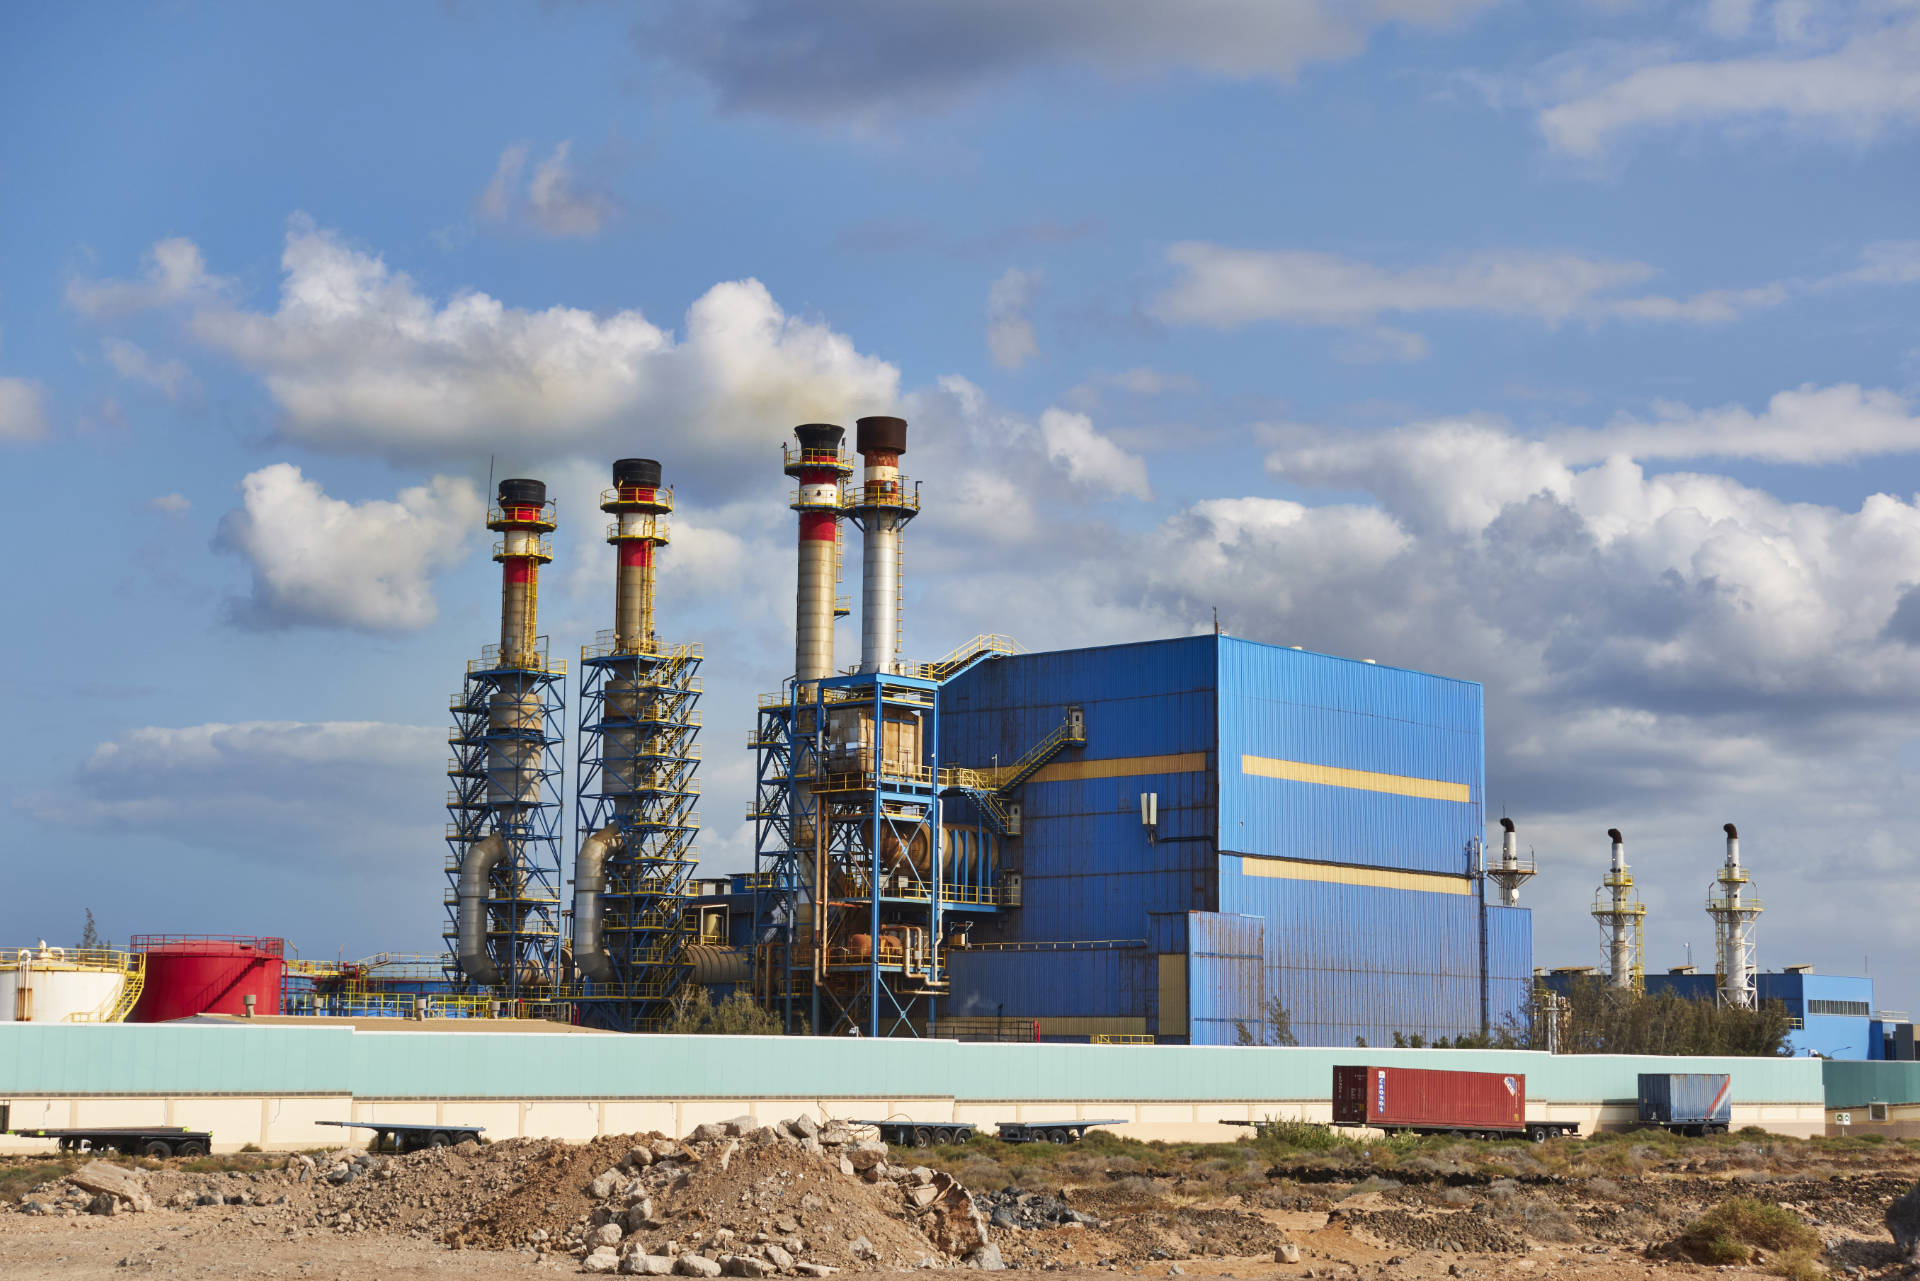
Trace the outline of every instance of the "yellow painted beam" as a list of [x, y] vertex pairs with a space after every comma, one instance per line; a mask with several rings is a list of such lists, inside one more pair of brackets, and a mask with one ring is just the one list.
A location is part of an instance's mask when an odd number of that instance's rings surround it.
[[1040, 769], [1029, 781], [1034, 782], [1066, 781], [1194, 772], [1206, 770], [1206, 752], [1188, 753], [1093, 760], [1079, 760], [1056, 762]]
[[1242, 872], [1247, 876], [1298, 880], [1410, 891], [1462, 895], [1471, 894], [1471, 878], [1431, 873], [1330, 864], [1242, 855]]
[[1313, 784], [1379, 792], [1411, 797], [1465, 803], [1470, 800], [1470, 789], [1466, 784], [1283, 760], [1247, 754], [1241, 757], [1243, 774]]

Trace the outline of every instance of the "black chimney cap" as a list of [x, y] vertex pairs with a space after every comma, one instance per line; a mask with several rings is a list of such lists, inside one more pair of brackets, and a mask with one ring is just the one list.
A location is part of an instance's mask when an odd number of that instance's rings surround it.
[[1728, 837], [1737, 839], [1738, 833], [1736, 825], [1730, 822], [1723, 825], [1723, 830]]
[[657, 489], [661, 487], [663, 473], [661, 463], [657, 460], [641, 458], [616, 459], [611, 467], [614, 485], [620, 488], [644, 488]]
[[794, 431], [804, 451], [837, 451], [845, 435], [845, 429], [838, 425], [822, 423], [809, 423], [796, 426]]
[[857, 421], [857, 452], [864, 453], [875, 449], [897, 453], [904, 453], [906, 448], [907, 422], [902, 418], [887, 416], [860, 417]]
[[1502, 817], [1499, 821], [1502, 828], [1507, 832], [1513, 832], [1516, 828], [1510, 817]]
[[504, 506], [543, 506], [546, 500], [546, 485], [540, 480], [521, 478], [500, 480], [498, 487], [499, 502]]
[[1607, 834], [1611, 840], [1617, 843], [1623, 843], [1623, 837], [1619, 829], [1615, 828], [1609, 828]]

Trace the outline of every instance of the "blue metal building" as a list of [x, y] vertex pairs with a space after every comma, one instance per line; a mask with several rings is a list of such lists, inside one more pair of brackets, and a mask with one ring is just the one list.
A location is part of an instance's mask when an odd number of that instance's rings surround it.
[[1076, 707], [1084, 711], [1085, 744], [1056, 757], [1020, 785], [1013, 829], [999, 839], [1006, 893], [948, 959], [951, 988], [940, 1017], [1021, 1027], [1036, 1023], [1043, 1037], [1151, 1036], [1160, 1041], [1223, 1044], [1282, 1036], [1272, 1017], [1282, 1011], [1301, 1045], [1388, 1045], [1397, 1032], [1434, 1038], [1478, 1034], [1523, 1010], [1531, 977], [1530, 914], [1488, 903], [1479, 873], [1484, 825], [1484, 708], [1479, 684], [1215, 635], [999, 658], [959, 674], [940, 689], [940, 761], [985, 769], [1018, 758]]

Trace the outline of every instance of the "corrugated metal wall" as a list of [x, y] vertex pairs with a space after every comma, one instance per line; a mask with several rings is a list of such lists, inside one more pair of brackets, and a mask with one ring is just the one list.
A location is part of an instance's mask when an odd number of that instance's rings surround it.
[[1189, 1041], [1196, 1045], [1239, 1045], [1243, 1026], [1255, 1045], [1267, 1041], [1267, 966], [1264, 917], [1197, 912], [1188, 916], [1189, 956]]
[[1533, 961], [1531, 911], [1525, 908], [1490, 905], [1488, 909], [1490, 1026], [1496, 1033], [1504, 1027], [1518, 1026], [1528, 1007], [1533, 981]]
[[1353, 1046], [1357, 1036], [1370, 1046], [1391, 1045], [1394, 1033], [1452, 1037], [1480, 1032], [1479, 932], [1473, 896], [1246, 876], [1240, 870], [1241, 858], [1222, 856], [1222, 910], [1264, 917], [1268, 997], [1288, 1010], [1294, 1035], [1302, 1045]]
[[941, 1016], [1046, 1018], [1150, 1018], [1155, 984], [1152, 958], [1143, 943], [1132, 947], [1077, 950], [1017, 951], [958, 949], [948, 952], [952, 994], [941, 1006]]
[[[1468, 843], [1482, 834], [1484, 763], [1482, 692], [1479, 684], [1222, 637], [1219, 655], [1220, 843], [1226, 851], [1346, 864], [1450, 873], [1466, 871]], [[1242, 761], [1245, 756], [1465, 786], [1467, 800], [1447, 800], [1247, 774]]]
[[[1023, 907], [984, 919], [973, 933], [976, 943], [1116, 940], [1146, 947], [1150, 913], [1180, 913], [1213, 907], [1215, 870], [1210, 838], [1213, 809], [1214, 640], [1212, 636], [992, 659], [943, 688], [940, 724], [942, 764], [976, 766], [1011, 763], [1062, 723], [1068, 706], [1083, 707], [1088, 741], [1084, 748], [1069, 748], [1017, 794], [1023, 809], [1023, 836], [1006, 843], [1007, 867], [1022, 874]], [[1125, 975], [1056, 964], [1057, 952], [981, 953], [955, 962], [949, 1012], [1005, 1003], [1009, 1015], [1151, 1016], [1155, 983], [1145, 969]], [[1169, 772], [1163, 760], [1115, 777], [1061, 778], [1081, 762], [1109, 762], [1184, 755], [1199, 767]], [[1150, 841], [1139, 817], [1142, 791], [1158, 792], [1161, 836], [1204, 836], [1206, 840]]]

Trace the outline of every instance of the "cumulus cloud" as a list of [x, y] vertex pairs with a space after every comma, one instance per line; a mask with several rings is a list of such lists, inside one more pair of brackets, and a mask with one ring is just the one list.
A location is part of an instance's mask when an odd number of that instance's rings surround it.
[[550, 154], [535, 165], [530, 179], [522, 187], [522, 177], [530, 153], [527, 144], [517, 143], [504, 148], [489, 183], [477, 202], [481, 216], [496, 221], [516, 219], [549, 236], [590, 238], [598, 233], [617, 213], [617, 202], [606, 192], [585, 185], [570, 163], [571, 139], [558, 143]]
[[103, 342], [103, 350], [110, 364], [121, 377], [143, 383], [156, 389], [169, 400], [176, 400], [191, 386], [192, 378], [185, 365], [176, 359], [157, 360], [136, 344], [120, 338], [109, 338]]
[[1127, 452], [1096, 430], [1089, 416], [1050, 408], [1040, 415], [1039, 428], [1048, 459], [1064, 469], [1073, 482], [1101, 495], [1136, 497], [1144, 501], [1152, 499], [1145, 460]]
[[100, 743], [63, 788], [25, 798], [28, 813], [64, 828], [158, 834], [196, 847], [211, 844], [278, 867], [292, 850], [318, 855], [328, 870], [380, 875], [399, 856], [432, 857], [440, 825], [418, 822], [421, 785], [445, 767], [445, 728], [358, 721], [326, 722], [269, 721], [134, 728]]
[[425, 486], [404, 489], [394, 501], [374, 500], [356, 504], [330, 497], [296, 466], [281, 462], [251, 473], [242, 482], [243, 505], [222, 518], [215, 547], [243, 557], [252, 572], [250, 594], [232, 602], [232, 616], [243, 625], [267, 628], [295, 626], [343, 627], [369, 631], [412, 631], [430, 624], [436, 616], [432, 577], [463, 559], [485, 508], [469, 481], [437, 475]]
[[1721, 457], [1808, 464], [1843, 462], [1866, 457], [1920, 452], [1920, 417], [1908, 399], [1893, 391], [1843, 384], [1823, 388], [1809, 385], [1775, 394], [1760, 413], [1736, 404], [1701, 410], [1677, 404], [1662, 404], [1651, 421], [1622, 418], [1604, 429], [1564, 432], [1555, 438], [1555, 446], [1575, 462], [1592, 462], [1620, 453], [1644, 460], [1690, 459]]
[[1035, 332], [1027, 314], [1038, 282], [1038, 274], [1009, 268], [990, 288], [987, 306], [987, 342], [990, 355], [996, 366], [1016, 370], [1038, 353]]
[[890, 410], [898, 400], [898, 371], [823, 323], [787, 315], [758, 280], [719, 283], [692, 304], [679, 337], [632, 310], [602, 316], [575, 308], [522, 309], [472, 290], [438, 301], [383, 261], [296, 217], [286, 238], [279, 305], [268, 313], [217, 302], [191, 309], [191, 329], [200, 341], [260, 376], [281, 411], [283, 433], [313, 447], [412, 461], [489, 453], [602, 454], [627, 442], [635, 421], [672, 425], [677, 457], [723, 477], [737, 473], [740, 446], [765, 443], [768, 424]]
[[1150, 0], [1059, 0], [1043, 5], [1017, 0], [924, 0], [910, 5], [881, 0], [746, 0], [722, 6], [679, 0], [635, 34], [642, 51], [683, 64], [707, 82], [725, 108], [808, 119], [877, 122], [898, 111], [935, 111], [965, 100], [985, 87], [1041, 66], [1082, 66], [1125, 78], [1183, 70], [1233, 80], [1289, 80], [1308, 64], [1350, 57], [1365, 49], [1372, 32], [1391, 25], [1431, 31], [1459, 23], [1493, 6], [1495, 0], [1203, 0], [1172, 7]]
[[16, 377], [0, 376], [0, 441], [23, 442], [39, 439], [46, 434], [45, 399], [44, 387], [36, 380]]
[[[1668, 57], [1593, 84], [1582, 80], [1538, 114], [1538, 125], [1551, 147], [1579, 157], [1601, 154], [1616, 138], [1632, 132], [1670, 127], [1780, 124], [1855, 140], [1868, 139], [1892, 127], [1920, 123], [1920, 10], [1907, 0], [1890, 3], [1818, 7], [1783, 3], [1774, 5], [1773, 48], [1758, 54], [1726, 58]], [[1722, 35], [1746, 35], [1755, 6], [1722, 1], [1709, 12], [1711, 29]]]
[[230, 291], [232, 283], [208, 273], [201, 251], [194, 242], [181, 236], [159, 240], [143, 257], [143, 271], [138, 279], [94, 281], [80, 278], [70, 281], [65, 292], [69, 305], [93, 319], [111, 318], [178, 304], [210, 301]]

